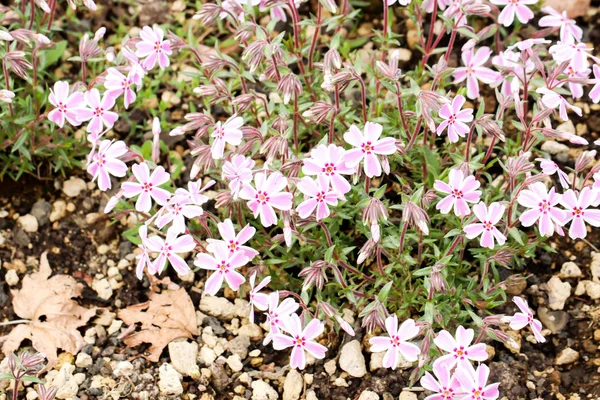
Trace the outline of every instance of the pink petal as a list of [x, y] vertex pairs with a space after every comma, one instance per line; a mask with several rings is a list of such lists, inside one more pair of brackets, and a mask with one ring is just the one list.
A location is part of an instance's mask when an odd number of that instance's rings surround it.
[[446, 330], [441, 330], [434, 340], [435, 345], [443, 350], [447, 352], [453, 352], [453, 349], [456, 348], [457, 344], [453, 336]]
[[245, 282], [245, 279], [239, 272], [231, 270], [229, 270], [225, 272], [225, 279], [232, 290], [237, 291], [241, 285]]
[[420, 348], [414, 344], [405, 342], [401, 342], [398, 347], [401, 353], [405, 359], [411, 362], [413, 362], [417, 360], [420, 353]]
[[215, 272], [206, 280], [205, 287], [205, 291], [212, 296], [216, 295], [216, 294], [220, 289], [222, 285], [224, 278], [223, 274], [219, 272]]
[[374, 353], [380, 352], [384, 351], [388, 349], [392, 346], [392, 339], [389, 337], [385, 337], [380, 336], [376, 337], [373, 337], [369, 339], [370, 345], [371, 343], [370, 351]]
[[383, 367], [386, 368], [390, 368], [395, 369], [398, 363], [398, 351], [396, 347], [391, 347], [391, 348], [387, 350], [383, 358], [382, 363]]

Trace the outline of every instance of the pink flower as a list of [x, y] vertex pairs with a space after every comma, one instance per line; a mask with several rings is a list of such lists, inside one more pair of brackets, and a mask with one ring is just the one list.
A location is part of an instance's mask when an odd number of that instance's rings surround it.
[[142, 58], [146, 57], [142, 64], [145, 69], [149, 70], [153, 69], [157, 61], [161, 69], [164, 69], [169, 66], [170, 61], [168, 56], [172, 54], [172, 52], [169, 40], [164, 40], [164, 31], [159, 27], [155, 25], [152, 29], [148, 26], [144, 26], [140, 32], [140, 37], [143, 41], [136, 43], [136, 56]]
[[140, 226], [139, 231], [139, 235], [141, 242], [137, 247], [142, 251], [135, 257], [138, 261], [136, 268], [136, 275], [139, 280], [142, 280], [144, 268], [148, 269], [149, 273], [153, 274], [157, 271], [154, 271], [154, 267], [150, 259], [149, 250], [147, 246], [148, 242], [147, 235], [147, 227], [145, 224]]
[[433, 375], [426, 371], [420, 382], [422, 387], [435, 393], [429, 396], [424, 399], [426, 400], [453, 400], [458, 398], [462, 391], [460, 383], [456, 377], [451, 375], [450, 370], [447, 365], [442, 365], [438, 362], [434, 362], [433, 367], [433, 372], [437, 378], [437, 381]]
[[[565, 72], [568, 78], [576, 80], [583, 81], [587, 80], [591, 71], [589, 68], [587, 68], [581, 71], [577, 71], [570, 65], [566, 68]], [[569, 88], [571, 92], [573, 98], [576, 99], [582, 97], [584, 93], [583, 87], [582, 83], [576, 81], [568, 82]]]
[[171, 195], [168, 191], [159, 187], [170, 180], [170, 174], [167, 173], [162, 166], [158, 166], [151, 174], [146, 163], [136, 164], [132, 166], [132, 171], [138, 182], [126, 182], [122, 183], [123, 195], [128, 198], [131, 198], [139, 195], [136, 205], [136, 210], [140, 212], [149, 212], [152, 206], [152, 199], [160, 205], [165, 205], [169, 199]]
[[536, 158], [536, 161], [539, 161], [543, 173], [548, 175], [552, 175], [557, 172], [561, 184], [566, 190], [570, 185], [568, 179], [569, 179], [567, 174], [559, 168], [557, 164], [551, 160], [542, 158]]
[[567, 113], [567, 108], [572, 109], [577, 115], [581, 116], [582, 112], [581, 108], [572, 105], [567, 102], [564, 97], [557, 93], [545, 87], [537, 88], [536, 92], [542, 94], [541, 101], [546, 107], [551, 108], [559, 108], [559, 113], [561, 118], [565, 121], [569, 120]]
[[331, 214], [328, 205], [336, 206], [338, 202], [338, 193], [329, 189], [329, 185], [325, 176], [321, 175], [315, 180], [309, 177], [304, 177], [298, 182], [297, 187], [305, 196], [305, 200], [299, 204], [296, 210], [301, 218], [308, 218], [316, 208], [316, 220], [319, 221], [324, 218], [326, 218]]
[[229, 180], [229, 187], [235, 200], [238, 196], [240, 191], [244, 185], [248, 184], [252, 181], [253, 175], [252, 169], [256, 163], [251, 158], [247, 158], [240, 154], [238, 154], [233, 156], [231, 160], [224, 163], [222, 169], [222, 174], [225, 179]]
[[588, 68], [588, 57], [592, 57], [589, 53], [594, 49], [587, 47], [586, 43], [570, 43], [558, 42], [558, 43], [550, 47], [549, 51], [552, 55], [554, 60], [560, 63], [568, 61], [575, 71], [582, 71]]
[[462, 171], [458, 169], [452, 169], [449, 174], [449, 185], [440, 180], [436, 180], [433, 187], [438, 191], [449, 195], [436, 204], [436, 209], [440, 210], [443, 214], [448, 214], [453, 207], [455, 215], [460, 217], [470, 214], [470, 209], [467, 203], [476, 203], [480, 201], [481, 191], [477, 190], [481, 184], [471, 175], [465, 178]]
[[561, 200], [561, 195], [556, 193], [553, 186], [549, 192], [543, 182], [537, 182], [529, 186], [530, 189], [523, 190], [518, 196], [517, 201], [519, 204], [529, 209], [521, 214], [519, 218], [524, 227], [532, 226], [537, 221], [539, 221], [539, 228], [541, 236], [550, 236], [554, 233], [555, 225], [562, 226], [567, 216], [565, 211], [555, 207]]
[[381, 164], [377, 155], [390, 155], [396, 153], [395, 138], [387, 138], [379, 139], [383, 130], [382, 125], [376, 123], [366, 122], [364, 129], [364, 134], [354, 125], [351, 126], [349, 131], [344, 134], [344, 140], [356, 148], [347, 151], [345, 155], [345, 163], [348, 168], [355, 168], [364, 158], [364, 170], [366, 175], [370, 178], [381, 175], [382, 171]]
[[228, 248], [222, 243], [216, 243], [211, 248], [211, 252], [215, 255], [213, 256], [203, 253], [199, 253], [196, 258], [193, 264], [203, 269], [216, 271], [206, 280], [205, 287], [206, 292], [212, 296], [216, 295], [225, 280], [232, 290], [237, 291], [245, 279], [241, 274], [235, 270], [247, 264], [249, 261], [244, 252], [230, 252]]
[[336, 314], [335, 318], [339, 325], [341, 329], [345, 331], [348, 335], [353, 336], [355, 336], [355, 332], [351, 325], [341, 317], [337, 315]]
[[487, 84], [491, 84], [501, 79], [501, 74], [483, 66], [489, 58], [492, 52], [488, 47], [481, 47], [474, 53], [472, 48], [462, 53], [462, 60], [465, 67], [456, 68], [454, 72], [454, 84], [467, 80], [467, 96], [471, 99], [475, 99], [479, 97], [479, 80]]
[[124, 104], [125, 108], [128, 108], [130, 104], [134, 102], [136, 98], [136, 93], [132, 90], [132, 85], [135, 84], [139, 87], [135, 80], [137, 76], [133, 68], [130, 70], [127, 76], [124, 75], [115, 68], [110, 67], [107, 71], [108, 72], [106, 78], [104, 85], [107, 90], [107, 95], [112, 96], [115, 100], [122, 94], [124, 94]]
[[284, 326], [289, 335], [285, 335], [280, 333], [273, 336], [273, 348], [276, 350], [282, 350], [289, 347], [293, 347], [290, 360], [290, 365], [292, 368], [305, 369], [306, 361], [305, 351], [312, 355], [315, 359], [324, 359], [327, 348], [314, 340], [324, 332], [324, 324], [316, 319], [311, 320], [303, 330], [299, 316], [294, 314], [284, 320]]
[[223, 240], [207, 239], [208, 245], [207, 250], [213, 252], [212, 248], [216, 245], [223, 245], [229, 249], [230, 253], [237, 252], [243, 252], [250, 261], [259, 254], [259, 252], [247, 246], [242, 245], [254, 236], [256, 229], [248, 224], [236, 235], [232, 220], [227, 219], [217, 225], [220, 234]]
[[396, 3], [396, 2], [400, 5], [405, 6], [409, 4], [410, 4], [411, 0], [385, 0], [387, 1], [387, 5], [388, 7]]
[[469, 363], [465, 368], [458, 369], [455, 371], [455, 375], [458, 379], [462, 387], [462, 389], [467, 395], [460, 400], [496, 400], [499, 396], [499, 390], [498, 392], [499, 383], [487, 384], [489, 376], [489, 368], [484, 364], [479, 365], [476, 371], [474, 369]]
[[473, 121], [473, 109], [460, 110], [466, 101], [463, 95], [458, 95], [453, 100], [451, 105], [447, 104], [443, 105], [439, 112], [439, 116], [445, 120], [437, 127], [437, 135], [440, 136], [447, 127], [448, 131], [448, 137], [451, 143], [455, 143], [458, 141], [458, 137], [464, 137], [469, 131], [469, 127], [464, 123]]
[[498, 17], [498, 22], [506, 26], [512, 25], [516, 14], [519, 21], [524, 24], [526, 23], [534, 17], [533, 13], [526, 5], [536, 4], [539, 0], [490, 0], [492, 4], [499, 5], [506, 5]]
[[182, 200], [189, 200], [189, 204], [200, 206], [208, 201], [209, 199], [206, 195], [202, 194], [205, 191], [210, 187], [216, 183], [212, 180], [202, 187], [202, 181], [188, 181], [188, 189], [180, 188], [177, 189], [173, 198], [173, 201], [178, 202]]
[[110, 174], [117, 177], [124, 177], [127, 171], [127, 167], [125, 163], [117, 158], [124, 155], [127, 151], [127, 147], [123, 141], [114, 142], [111, 140], [103, 140], [100, 144], [98, 151], [92, 157], [92, 161], [87, 168], [88, 173], [92, 175], [94, 180], [98, 179], [98, 186], [101, 191], [104, 191], [112, 187], [110, 178]]
[[550, 15], [542, 17], [539, 21], [539, 26], [544, 27], [560, 27], [560, 40], [565, 43], [572, 43], [581, 41], [583, 33], [582, 29], [577, 26], [575, 20], [568, 18], [566, 11], [563, 11], [562, 14], [549, 6], [542, 7], [542, 11]]
[[84, 94], [80, 92], [74, 92], [69, 95], [69, 84], [65, 81], [59, 81], [54, 83], [54, 90], [50, 89], [49, 102], [56, 107], [56, 108], [49, 112], [48, 117], [49, 120], [55, 122], [59, 127], [63, 128], [65, 119], [73, 126], [79, 126], [81, 123], [80, 114], [85, 104]]
[[588, 208], [596, 201], [597, 193], [589, 187], [585, 187], [578, 195], [571, 189], [567, 190], [562, 196], [560, 203], [566, 210], [566, 217], [564, 221], [565, 224], [571, 221], [571, 225], [569, 231], [569, 235], [572, 239], [585, 238], [587, 234], [585, 223], [589, 224], [595, 227], [600, 227], [600, 210], [592, 209]]
[[256, 277], [256, 272], [251, 275], [249, 282], [251, 289], [249, 296], [249, 300], [250, 310], [249, 321], [254, 324], [254, 307], [262, 311], [266, 311], [268, 308], [268, 295], [263, 293], [259, 293], [260, 290], [270, 283], [272, 277], [268, 276], [265, 278], [256, 286], [254, 286], [255, 281]]
[[177, 233], [182, 233], [186, 231], [185, 218], [191, 219], [199, 216], [203, 214], [203, 208], [195, 204], [187, 197], [176, 197], [178, 196], [172, 198], [170, 202], [161, 208], [157, 214], [158, 216], [155, 222], [156, 226], [161, 230], [168, 223], [172, 222], [172, 226], [170, 229]]
[[542, 326], [541, 322], [533, 318], [533, 314], [530, 309], [526, 301], [519, 297], [513, 297], [513, 301], [517, 305], [521, 312], [517, 312], [511, 319], [510, 324], [510, 328], [515, 330], [519, 330], [529, 325], [538, 343], [543, 343], [547, 340], [541, 335]]
[[189, 272], [190, 269], [186, 262], [176, 253], [187, 253], [193, 250], [196, 246], [195, 242], [191, 235], [183, 235], [178, 237], [178, 232], [172, 227], [167, 230], [166, 240], [157, 235], [147, 239], [147, 247], [150, 251], [159, 253], [153, 264], [153, 273], [157, 272], [160, 274], [164, 268], [167, 260], [175, 269], [178, 273], [183, 275]]
[[242, 131], [238, 129], [244, 125], [243, 118], [233, 115], [222, 125], [220, 120], [215, 124], [214, 131], [211, 135], [214, 139], [211, 147], [212, 157], [215, 159], [220, 159], [223, 157], [225, 145], [226, 142], [232, 145], [240, 145], [243, 135]]
[[441, 331], [434, 340], [435, 345], [449, 354], [443, 355], [436, 360], [436, 364], [444, 365], [451, 369], [458, 364], [458, 368], [463, 368], [465, 364], [470, 364], [470, 361], [485, 361], [488, 357], [485, 344], [481, 343], [471, 345], [474, 337], [474, 333], [473, 329], [468, 329], [458, 326], [455, 339], [446, 329]]
[[431, 13], [433, 12], [435, 2], [437, 2], [437, 6], [438, 10], [444, 10], [453, 2], [450, 0], [424, 0], [422, 5], [426, 12]]
[[277, 217], [273, 208], [275, 208], [283, 211], [287, 211], [291, 209], [293, 204], [293, 197], [291, 193], [282, 191], [287, 185], [287, 179], [279, 172], [274, 172], [267, 177], [266, 172], [255, 174], [254, 179], [256, 189], [249, 185], [245, 185], [240, 193], [240, 197], [248, 201], [248, 206], [253, 212], [255, 218], [260, 217], [261, 222], [264, 227], [268, 227], [277, 223]]
[[419, 335], [419, 328], [417, 328], [414, 320], [410, 319], [405, 320], [398, 328], [398, 319], [396, 314], [390, 316], [386, 318], [385, 325], [389, 336], [386, 337], [382, 336], [373, 337], [369, 341], [371, 345], [370, 352], [379, 352], [386, 351], [382, 363], [383, 367], [395, 369], [399, 360], [398, 355], [401, 354], [404, 358], [410, 362], [416, 361], [420, 352], [419, 347], [407, 341]]
[[281, 332], [284, 327], [283, 324], [283, 320], [287, 318], [299, 308], [299, 304], [292, 298], [286, 298], [279, 304], [279, 292], [276, 291], [269, 294], [268, 299], [268, 311], [266, 314], [266, 322], [270, 328], [270, 333], [265, 338], [262, 345], [266, 345], [271, 341], [273, 336]]
[[598, 103], [600, 100], [600, 66], [596, 65], [593, 65], [593, 69], [594, 79], [590, 82], [595, 84], [591, 90], [589, 94], [590, 97], [594, 103]]
[[108, 129], [112, 128], [118, 118], [118, 114], [109, 110], [115, 105], [115, 98], [107, 93], [101, 98], [98, 89], [94, 88], [84, 94], [85, 101], [90, 108], [83, 108], [78, 111], [79, 121], [90, 121], [86, 130], [96, 136], [100, 134], [105, 126]]
[[302, 170], [305, 175], [316, 175], [326, 177], [327, 181], [342, 199], [344, 194], [350, 191], [351, 187], [347, 180], [340, 175], [351, 175], [355, 170], [346, 166], [344, 162], [345, 151], [342, 147], [332, 144], [327, 145], [329, 146], [321, 145], [310, 151], [310, 158], [304, 158]]
[[479, 222], [480, 223], [473, 223], [466, 226], [463, 229], [468, 239], [473, 239], [481, 234], [480, 243], [481, 246], [493, 249], [495, 245], [494, 239], [501, 245], [505, 244], [506, 238], [495, 226], [503, 216], [506, 207], [496, 202], [490, 204], [489, 209], [482, 201], [473, 207], [473, 210]]

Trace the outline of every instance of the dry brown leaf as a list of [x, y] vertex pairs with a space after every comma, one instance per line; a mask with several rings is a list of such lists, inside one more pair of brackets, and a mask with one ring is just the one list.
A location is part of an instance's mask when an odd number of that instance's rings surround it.
[[197, 333], [197, 328], [195, 311], [192, 301], [184, 288], [174, 291], [165, 291], [161, 294], [151, 293], [150, 301], [132, 306], [118, 312], [118, 318], [129, 324], [141, 323], [140, 330], [126, 337], [123, 341], [130, 347], [134, 347], [144, 343], [150, 343], [149, 354], [145, 357], [152, 362], [158, 362], [163, 349], [173, 340], [179, 338], [190, 338]]
[[74, 355], [85, 345], [82, 335], [77, 329], [85, 324], [96, 312], [95, 308], [88, 309], [80, 306], [73, 298], [80, 296], [83, 286], [70, 276], [64, 275], [56, 275], [49, 279], [51, 271], [45, 251], [41, 257], [39, 271], [24, 277], [21, 290], [12, 290], [14, 311], [18, 316], [32, 322], [25, 324], [19, 325], [11, 331], [2, 347], [2, 351], [6, 354], [16, 351], [23, 340], [29, 339], [36, 350], [46, 354], [48, 361], [47, 368], [51, 368], [58, 362], [57, 352], [59, 348]]

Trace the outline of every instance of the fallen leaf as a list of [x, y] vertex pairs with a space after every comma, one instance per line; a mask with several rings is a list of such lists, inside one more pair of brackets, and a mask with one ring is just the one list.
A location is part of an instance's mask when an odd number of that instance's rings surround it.
[[64, 275], [56, 275], [49, 279], [52, 271], [49, 265], [46, 251], [41, 255], [39, 271], [24, 277], [21, 290], [11, 290], [13, 297], [12, 303], [14, 311], [18, 316], [31, 322], [14, 327], [8, 336], [2, 347], [2, 351], [7, 355], [17, 350], [23, 340], [29, 339], [36, 350], [45, 354], [48, 360], [47, 369], [52, 368], [58, 361], [57, 352], [59, 348], [74, 355], [85, 345], [78, 328], [84, 325], [96, 312], [95, 308], [88, 309], [79, 305], [73, 298], [80, 297], [83, 286], [70, 276]]
[[175, 291], [165, 291], [160, 294], [150, 293], [150, 301], [132, 306], [118, 312], [118, 318], [129, 324], [141, 323], [140, 330], [124, 338], [124, 342], [130, 347], [134, 347], [144, 343], [150, 343], [149, 353], [146, 357], [149, 361], [158, 362], [163, 349], [173, 340], [179, 338], [190, 338], [197, 333], [197, 327], [195, 311], [193, 304], [185, 289], [181, 288]]

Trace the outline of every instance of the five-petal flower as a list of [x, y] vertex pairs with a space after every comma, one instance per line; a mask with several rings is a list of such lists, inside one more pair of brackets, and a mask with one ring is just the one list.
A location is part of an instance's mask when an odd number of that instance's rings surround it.
[[366, 122], [363, 134], [354, 124], [350, 127], [349, 131], [344, 134], [344, 140], [355, 148], [347, 151], [344, 158], [346, 166], [354, 169], [364, 158], [364, 171], [367, 177], [371, 178], [375, 176], [380, 176], [382, 172], [381, 164], [379, 160], [378, 155], [384, 156], [394, 154], [397, 150], [394, 138], [380, 138], [383, 129], [382, 125], [376, 123]]
[[506, 207], [496, 202], [490, 204], [489, 209], [482, 201], [473, 207], [473, 210], [479, 222], [466, 225], [463, 229], [468, 239], [473, 239], [481, 234], [480, 243], [481, 246], [493, 249], [495, 245], [496, 240], [500, 246], [506, 242], [506, 237], [494, 226], [499, 222], [503, 215]]
[[306, 364], [306, 358], [305, 351], [309, 353], [316, 359], [324, 359], [327, 348], [314, 340], [324, 332], [324, 325], [321, 321], [314, 319], [309, 322], [303, 330], [300, 319], [297, 314], [293, 314], [289, 317], [285, 318], [283, 322], [285, 331], [290, 335], [280, 333], [273, 335], [273, 347], [277, 350], [282, 350], [286, 348], [293, 347], [291, 355], [290, 364], [292, 368], [304, 369]]
[[206, 292], [212, 296], [216, 295], [225, 280], [232, 290], [236, 291], [245, 282], [245, 278], [235, 270], [247, 264], [249, 260], [244, 253], [239, 251], [231, 253], [227, 247], [221, 243], [216, 243], [211, 248], [213, 255], [203, 253], [199, 253], [196, 258], [193, 264], [203, 269], [215, 271], [206, 281], [205, 286]]
[[419, 347], [414, 344], [407, 342], [419, 334], [419, 329], [416, 325], [414, 320], [410, 319], [405, 320], [398, 328], [398, 318], [395, 314], [386, 318], [385, 325], [389, 336], [379, 336], [371, 338], [369, 341], [371, 345], [370, 352], [379, 352], [386, 351], [382, 363], [385, 368], [390, 368], [395, 369], [398, 363], [400, 354], [407, 360], [411, 362], [416, 361], [420, 352]]
[[123, 195], [128, 198], [139, 196], [136, 202], [136, 210], [140, 212], [149, 212], [152, 206], [152, 199], [161, 206], [166, 204], [171, 195], [168, 191], [159, 187], [170, 180], [170, 174], [166, 172], [162, 166], [158, 166], [151, 174], [146, 163], [132, 165], [132, 171], [138, 182], [124, 182], [121, 187], [123, 191]]
[[453, 207], [455, 215], [460, 217], [470, 214], [470, 209], [467, 203], [476, 203], [480, 201], [481, 191], [476, 189], [480, 188], [480, 183], [476, 180], [474, 176], [470, 175], [465, 178], [462, 171], [458, 169], [452, 169], [449, 174], [449, 184], [437, 179], [434, 184], [434, 188], [439, 191], [448, 195], [436, 205], [436, 209], [440, 210], [444, 214], [448, 214]]

